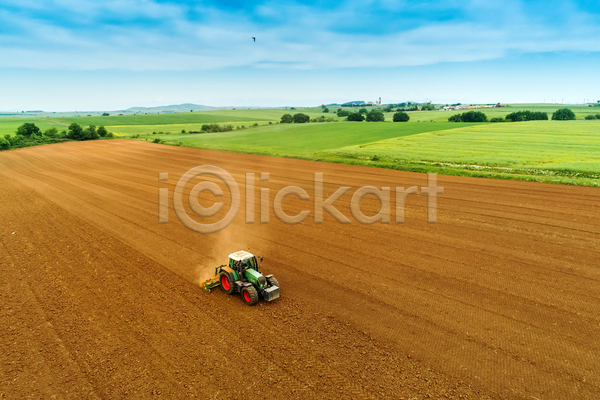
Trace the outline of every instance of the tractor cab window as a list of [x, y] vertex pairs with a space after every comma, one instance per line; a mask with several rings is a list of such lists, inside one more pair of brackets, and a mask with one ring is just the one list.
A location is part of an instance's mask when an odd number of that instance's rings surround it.
[[244, 268], [245, 268], [242, 261], [238, 260], [230, 259], [230, 268], [234, 269], [232, 270], [240, 271]]
[[253, 257], [243, 260], [239, 260], [237, 261], [233, 259], [229, 259], [229, 267], [235, 270], [241, 271], [241, 270], [250, 268], [253, 269], [257, 270], [257, 261], [255, 257]]

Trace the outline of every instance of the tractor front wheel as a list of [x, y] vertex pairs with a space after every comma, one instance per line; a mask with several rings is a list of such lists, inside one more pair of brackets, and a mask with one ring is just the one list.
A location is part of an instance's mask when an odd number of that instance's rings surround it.
[[270, 277], [266, 279], [268, 280], [267, 281], [269, 285], [270, 286], [275, 286], [279, 287], [279, 284], [276, 278], [274, 277]]
[[258, 294], [256, 290], [253, 286], [247, 286], [242, 289], [242, 296], [243, 300], [247, 305], [252, 306], [256, 304], [258, 302], [259, 298]]
[[233, 294], [235, 290], [234, 287], [234, 283], [232, 279], [230, 274], [226, 272], [222, 272], [219, 277], [220, 285], [221, 290], [225, 293], [229, 295]]

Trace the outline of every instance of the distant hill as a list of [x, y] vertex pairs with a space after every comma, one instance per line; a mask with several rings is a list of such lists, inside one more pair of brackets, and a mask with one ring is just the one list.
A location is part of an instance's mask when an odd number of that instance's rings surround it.
[[186, 103], [184, 104], [153, 107], [132, 107], [125, 110], [82, 111], [47, 112], [42, 110], [30, 111], [0, 111], [0, 117], [18, 117], [29, 118], [34, 117], [38, 118], [47, 117], [66, 117], [89, 116], [100, 116], [106, 112], [112, 116], [122, 114], [128, 115], [135, 114], [143, 114], [172, 113], [196, 111], [205, 111], [229, 109], [233, 107], [215, 107]]
[[215, 107], [186, 103], [184, 104], [153, 107], [132, 107], [121, 111], [124, 113], [139, 113], [180, 112], [201, 111], [208, 111], [218, 109]]
[[340, 105], [343, 106], [348, 107], [353, 106], [357, 106], [365, 104], [365, 102], [363, 101], [349, 101], [351, 102], [347, 102]]

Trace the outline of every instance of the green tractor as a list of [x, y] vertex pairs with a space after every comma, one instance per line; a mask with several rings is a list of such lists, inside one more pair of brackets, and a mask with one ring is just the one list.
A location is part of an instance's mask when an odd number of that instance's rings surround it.
[[[243, 301], [250, 306], [255, 305], [261, 298], [267, 301], [271, 301], [279, 298], [279, 284], [276, 278], [272, 275], [263, 276], [259, 271], [260, 267], [256, 256], [246, 251], [241, 250], [229, 255], [229, 264], [216, 267], [214, 277], [203, 282], [204, 289], [210, 292], [213, 287], [220, 286], [221, 290], [227, 294], [241, 293]], [[263, 258], [259, 256], [261, 263]]]

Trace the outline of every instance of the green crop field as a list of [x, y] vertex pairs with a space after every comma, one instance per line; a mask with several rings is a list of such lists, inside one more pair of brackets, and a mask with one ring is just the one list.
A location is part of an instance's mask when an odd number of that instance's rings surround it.
[[336, 113], [324, 114], [320, 107], [293, 110], [277, 109], [252, 109], [224, 110], [182, 113], [142, 114], [137, 115], [77, 116], [45, 117], [45, 118], [21, 116], [0, 117], [0, 135], [14, 134], [18, 126], [26, 122], [35, 123], [42, 131], [51, 127], [56, 127], [61, 131], [66, 129], [70, 123], [75, 122], [84, 127], [89, 125], [104, 126], [110, 131], [120, 136], [126, 136], [156, 132], [168, 132], [172, 133], [181, 132], [182, 128], [188, 131], [200, 131], [202, 124], [231, 124], [235, 126], [242, 125], [249, 126], [255, 123], [263, 124], [279, 121], [282, 115], [286, 113], [293, 114], [300, 112], [308, 114], [312, 118], [323, 115], [337, 119]]
[[125, 137], [139, 135], [153, 134], [154, 132], [162, 134], [174, 134], [181, 133], [183, 129], [187, 132], [200, 132], [204, 124], [210, 124], [215, 123], [219, 125], [231, 125], [235, 128], [239, 126], [249, 127], [254, 124], [265, 125], [269, 123], [261, 120], [251, 120], [249, 121], [222, 121], [198, 123], [174, 124], [146, 125], [109, 125], [105, 127], [119, 137]]
[[[370, 123], [338, 122], [336, 123], [280, 124], [262, 126], [255, 128], [229, 132], [198, 134], [157, 135], [171, 143], [181, 142], [184, 146], [211, 149], [221, 149], [254, 153], [272, 153], [280, 155], [299, 156], [308, 156], [320, 151], [338, 148], [387, 139], [412, 135], [434, 130], [439, 131], [456, 127], [452, 124], [446, 123]], [[153, 139], [154, 135], [149, 135], [140, 139]], [[474, 124], [459, 124], [463, 126]]]
[[[75, 122], [90, 120], [98, 126], [101, 122], [112, 132], [119, 136], [129, 136], [138, 134], [142, 135], [155, 132], [172, 133], [181, 133], [182, 130], [188, 131], [201, 131], [202, 125], [215, 123], [221, 125], [232, 125], [234, 128], [240, 126], [248, 127], [254, 124], [265, 125], [280, 121], [282, 115], [287, 113], [292, 115], [299, 112], [307, 114], [312, 118], [318, 117], [322, 115], [340, 120], [335, 113], [324, 114], [320, 107], [294, 110], [272, 109], [250, 109], [209, 111], [193, 113], [161, 114], [132, 116], [98, 117], [91, 117], [79, 118]], [[74, 121], [71, 117], [68, 121]]]
[[369, 161], [375, 159], [378, 163], [393, 168], [434, 171], [453, 174], [479, 176], [492, 176], [515, 179], [525, 179], [564, 183], [574, 183], [598, 186], [600, 175], [600, 120], [594, 121], [536, 121], [513, 123], [484, 124], [441, 131], [433, 131], [406, 137], [389, 139], [322, 152], [317, 154], [326, 158]]
[[16, 118], [2, 117], [4, 118], [0, 118], [0, 137], [4, 137], [6, 135], [14, 135], [18, 127], [24, 123], [34, 123], [43, 131], [53, 127], [57, 128], [59, 131], [66, 130], [68, 125], [60, 121], [54, 119], [48, 118], [36, 118], [32, 119]]
[[171, 124], [198, 124], [221, 123], [240, 122], [279, 121], [282, 115], [286, 113], [293, 114], [299, 112], [305, 113], [313, 117], [324, 114], [315, 108], [309, 109], [290, 110], [270, 109], [250, 109], [209, 111], [181, 113], [142, 114], [136, 115], [118, 115], [82, 117], [71, 117], [55, 118], [58, 120], [67, 123], [76, 122], [81, 125], [112, 126], [141, 125], [150, 126], [168, 125]]
[[[507, 114], [518, 111], [527, 111], [544, 112], [548, 113], [549, 119], [552, 117], [552, 113], [561, 108], [571, 108], [575, 114], [577, 119], [584, 119], [586, 115], [600, 113], [600, 107], [589, 107], [553, 104], [541, 104], [512, 104], [505, 107], [476, 109], [472, 111], [480, 111], [486, 114], [488, 119], [500, 117], [504, 118]], [[436, 121], [437, 122], [447, 121], [450, 116], [472, 110], [453, 110], [449, 111], [418, 111], [408, 112], [411, 118], [410, 122]], [[392, 120], [393, 113], [386, 113], [386, 120]]]
[[[568, 107], [576, 113], [577, 121], [538, 121], [514, 123], [488, 123], [468, 124], [447, 122], [448, 116], [465, 111], [421, 111], [407, 112], [412, 117], [408, 123], [392, 123], [393, 113], [385, 113], [386, 123], [348, 122], [336, 116], [337, 105], [330, 107], [330, 113], [323, 113], [320, 107], [292, 109], [246, 109], [154, 114], [97, 116], [84, 117], [66, 116], [45, 118], [33, 117], [0, 117], [0, 135], [14, 134], [18, 126], [25, 122], [34, 122], [42, 131], [54, 126], [60, 131], [66, 130], [70, 123], [75, 122], [84, 127], [88, 125], [104, 126], [119, 137], [153, 141], [174, 145], [308, 159], [443, 174], [519, 179], [598, 186], [600, 181], [600, 120], [584, 121], [586, 115], [600, 113], [600, 107], [565, 106], [554, 104], [512, 104], [507, 107], [478, 109], [490, 118], [503, 117], [512, 112], [525, 110], [546, 112], [550, 115], [559, 108]], [[312, 118], [321, 116], [332, 117], [337, 122], [298, 124], [278, 124], [283, 113], [295, 114], [300, 112], [305, 113]], [[180, 132], [200, 131], [204, 124], [232, 125], [235, 130], [227, 132], [191, 134]], [[360, 107], [344, 108], [356, 112]]]
[[121, 115], [111, 116], [71, 117], [57, 118], [57, 120], [67, 123], [75, 122], [83, 126], [91, 125], [102, 126], [150, 125], [181, 124], [195, 124], [243, 121], [260, 121], [269, 120], [266, 118], [261, 118], [262, 113], [256, 115], [252, 117], [231, 115], [226, 112], [211, 112], [206, 112], [157, 114]]

